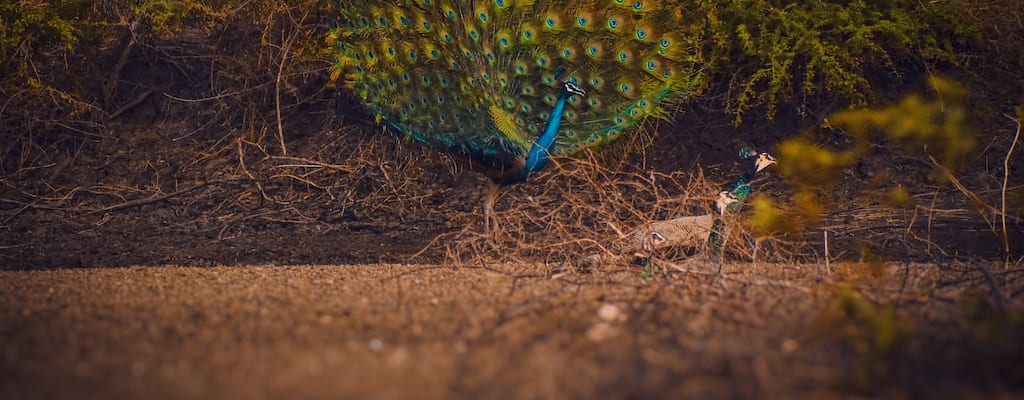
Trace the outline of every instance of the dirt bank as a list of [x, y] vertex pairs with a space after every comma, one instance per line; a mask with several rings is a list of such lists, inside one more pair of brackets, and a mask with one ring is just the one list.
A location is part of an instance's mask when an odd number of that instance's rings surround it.
[[[643, 279], [634, 268], [550, 277], [544, 265], [497, 265], [476, 268], [417, 265], [332, 266], [148, 267], [0, 272], [0, 341], [3, 345], [0, 397], [11, 399], [72, 398], [600, 398], [812, 398], [848, 394], [943, 398], [1019, 394], [1024, 388], [1021, 308], [1024, 271], [989, 265], [833, 265], [829, 272], [823, 266], [727, 265], [719, 276], [707, 265], [692, 262], [683, 273], [668, 266]], [[1000, 307], [1010, 310], [1007, 317], [992, 311]]]

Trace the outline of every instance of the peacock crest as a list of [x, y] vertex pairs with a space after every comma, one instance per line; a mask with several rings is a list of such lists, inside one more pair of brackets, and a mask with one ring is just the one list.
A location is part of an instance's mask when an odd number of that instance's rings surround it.
[[668, 117], [674, 102], [694, 94], [702, 80], [701, 43], [705, 22], [702, 13], [692, 12], [688, 2], [640, 0], [573, 1], [567, 0], [493, 0], [471, 1], [425, 0], [375, 1], [343, 0], [338, 2], [339, 22], [328, 39], [337, 55], [332, 77], [340, 80], [364, 101], [377, 120], [406, 136], [452, 154], [465, 157], [492, 173], [492, 178], [515, 182], [542, 168], [548, 156], [568, 156], [586, 148], [600, 147], [635, 129], [647, 117]]

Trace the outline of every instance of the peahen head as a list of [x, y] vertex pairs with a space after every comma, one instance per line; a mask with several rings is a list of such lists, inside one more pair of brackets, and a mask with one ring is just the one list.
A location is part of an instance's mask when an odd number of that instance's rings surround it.
[[777, 160], [772, 156], [767, 153], [763, 152], [759, 154], [755, 163], [755, 173], [759, 172], [768, 167], [772, 165], [777, 164]]

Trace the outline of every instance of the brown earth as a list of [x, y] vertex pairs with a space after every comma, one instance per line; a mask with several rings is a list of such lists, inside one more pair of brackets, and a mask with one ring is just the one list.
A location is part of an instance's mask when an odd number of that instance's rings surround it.
[[[956, 171], [959, 188], [915, 150], [906, 153], [879, 137], [867, 158], [845, 171], [833, 186], [819, 188], [822, 217], [802, 233], [756, 234], [740, 219], [726, 248], [724, 273], [690, 249], [669, 249], [637, 264], [627, 255], [597, 265], [581, 266], [580, 258], [607, 250], [619, 233], [652, 221], [706, 212], [715, 193], [747, 167], [735, 155], [743, 145], [772, 150], [782, 139], [804, 134], [826, 147], [845, 148], [850, 139], [840, 130], [817, 128], [834, 104], [822, 94], [820, 110], [783, 108], [773, 122], [749, 114], [738, 128], [712, 98], [683, 105], [673, 120], [644, 127], [643, 132], [587, 161], [561, 161], [530, 182], [504, 189], [496, 207], [503, 228], [492, 235], [480, 235], [484, 180], [450, 158], [384, 134], [346, 99], [326, 90], [324, 65], [291, 66], [280, 91], [275, 88], [278, 55], [272, 46], [259, 46], [262, 35], [228, 29], [209, 36], [185, 34], [131, 51], [103, 116], [70, 117], [40, 132], [0, 130], [0, 398], [820, 398], [825, 397], [1024, 398], [1024, 291], [1022, 287], [1024, 157], [1011, 152], [1016, 124], [1003, 116], [1019, 104], [1020, 82], [995, 82], [968, 100], [980, 147]], [[755, 184], [755, 193], [792, 208], [792, 184], [771, 171]], [[924, 88], [922, 66], [899, 68], [902, 86], [881, 88], [888, 100]], [[887, 203], [887, 192], [904, 187], [911, 200], [898, 208]], [[229, 45], [244, 38], [253, 50], [267, 57], [240, 57]], [[112, 65], [123, 52], [104, 48]], [[281, 98], [281, 118], [276, 119], [274, 96]], [[57, 61], [53, 75], [68, 74]]]
[[[338, 130], [288, 137], [289, 156], [280, 155], [266, 143], [274, 139], [203, 131], [181, 139], [183, 127], [167, 122], [124, 126], [95, 140], [58, 144], [3, 178], [0, 248], [0, 398], [624, 398], [1021, 397], [1024, 272], [1019, 263], [982, 261], [1001, 258], [999, 236], [977, 220], [963, 193], [935, 184], [914, 188], [915, 208], [890, 209], [869, 196], [842, 196], [924, 177], [930, 168], [882, 149], [838, 186], [839, 197], [822, 225], [833, 233], [826, 258], [819, 230], [800, 236], [756, 237], [745, 231], [727, 249], [724, 273], [699, 256], [677, 269], [692, 249], [667, 251], [645, 265], [621, 258], [584, 269], [579, 257], [601, 251], [616, 233], [608, 225], [628, 229], [646, 221], [706, 210], [714, 192], [744, 168], [733, 154], [742, 143], [769, 149], [772, 135], [699, 148], [687, 143], [649, 147], [645, 158], [605, 159], [608, 171], [590, 164], [562, 163], [531, 182], [505, 189], [497, 207], [502, 230], [491, 236], [480, 235], [483, 180], [433, 152], [343, 124]], [[660, 127], [694, 133], [695, 141], [736, 132], [726, 121], [703, 116], [695, 127]], [[788, 185], [770, 175], [757, 183], [758, 194], [785, 200]], [[994, 178], [971, 181], [974, 188], [989, 186]], [[657, 149], [687, 148], [686, 157]], [[757, 263], [748, 263], [758, 243]], [[859, 258], [873, 263], [838, 263]], [[986, 199], [998, 192], [978, 190]]]
[[534, 264], [469, 267], [382, 264], [358, 266], [143, 267], [0, 272], [0, 341], [4, 355], [0, 369], [0, 396], [6, 399], [92, 398], [829, 398], [844, 395], [898, 398], [1020, 398], [1024, 380], [1019, 365], [1024, 359], [1023, 269], [986, 264], [869, 266], [865, 264], [813, 265], [727, 264], [720, 275], [708, 264], [695, 262], [642, 279], [633, 267], [551, 277], [549, 267]]

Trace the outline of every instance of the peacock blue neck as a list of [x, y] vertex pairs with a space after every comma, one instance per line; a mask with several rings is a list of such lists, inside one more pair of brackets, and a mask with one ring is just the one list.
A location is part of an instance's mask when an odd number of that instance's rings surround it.
[[546, 125], [545, 129], [537, 140], [532, 146], [527, 156], [524, 167], [517, 173], [510, 176], [497, 179], [495, 183], [504, 184], [509, 184], [518, 183], [523, 181], [542, 170], [547, 164], [550, 158], [550, 150], [558, 134], [561, 123], [564, 110], [569, 94], [568, 90], [562, 90], [558, 97]]

